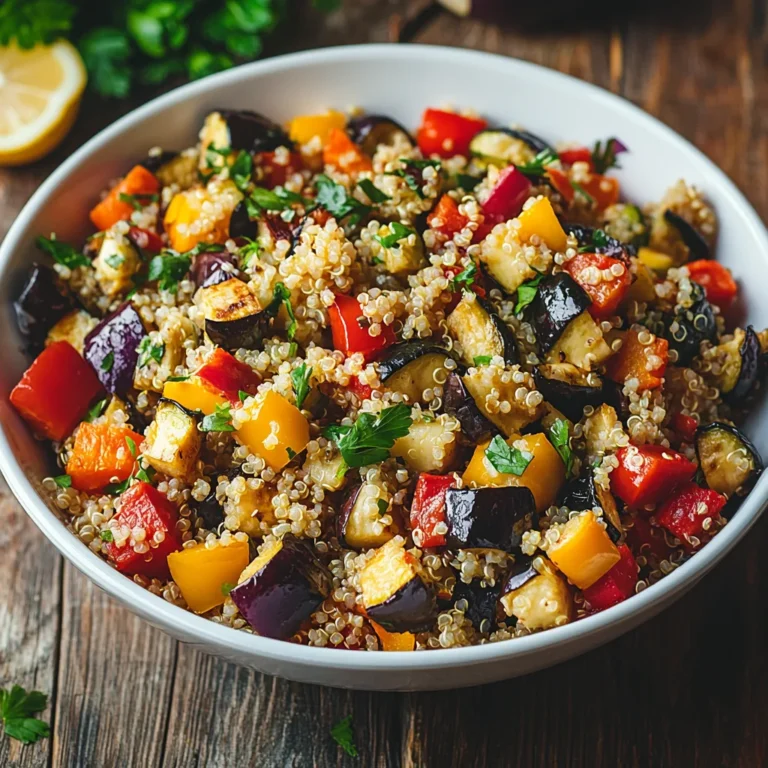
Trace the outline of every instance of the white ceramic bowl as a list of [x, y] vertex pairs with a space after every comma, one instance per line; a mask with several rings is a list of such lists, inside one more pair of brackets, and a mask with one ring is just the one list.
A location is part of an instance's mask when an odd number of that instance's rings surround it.
[[[659, 199], [666, 187], [681, 177], [700, 186], [714, 203], [721, 221], [719, 256], [739, 277], [750, 321], [760, 328], [768, 326], [768, 307], [756, 276], [767, 266], [768, 236], [758, 216], [728, 178], [707, 158], [671, 130], [627, 102], [593, 86], [531, 64], [492, 55], [438, 47], [373, 45], [335, 48], [280, 57], [235, 69], [177, 89], [122, 118], [75, 153], [40, 187], [14, 223], [0, 250], [1, 337], [6, 339], [0, 382], [0, 468], [16, 496], [40, 529], [67, 559], [99, 586], [156, 627], [207, 652], [271, 674], [306, 682], [360, 689], [403, 690], [436, 689], [474, 685], [515, 676], [557, 663], [613, 639], [668, 606], [732, 549], [759, 517], [768, 492], [768, 476], [764, 475], [731, 523], [703, 551], [658, 583], [616, 607], [573, 624], [512, 641], [466, 648], [414, 653], [370, 653], [300, 646], [230, 630], [166, 603], [119, 574], [68, 532], [40, 494], [40, 480], [46, 472], [46, 453], [8, 403], [7, 395], [27, 366], [10, 308], [22, 273], [35, 254], [34, 237], [56, 231], [61, 239], [75, 241], [87, 234], [87, 212], [101, 188], [154, 145], [176, 150], [194, 144], [204, 114], [217, 107], [251, 108], [282, 122], [296, 114], [358, 105], [416, 127], [424, 107], [450, 103], [473, 108], [493, 121], [518, 123], [553, 141], [565, 139], [591, 143], [597, 138], [617, 135], [632, 151], [622, 157], [621, 183], [629, 198], [643, 201]], [[751, 415], [748, 427], [759, 449], [768, 456], [767, 412], [762, 405]]]

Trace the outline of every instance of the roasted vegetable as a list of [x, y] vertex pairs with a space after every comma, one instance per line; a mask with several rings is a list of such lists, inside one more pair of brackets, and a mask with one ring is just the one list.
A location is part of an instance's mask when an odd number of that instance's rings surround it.
[[460, 344], [464, 361], [469, 365], [473, 365], [476, 357], [501, 356], [506, 363], [514, 364], [518, 362], [519, 355], [513, 333], [494, 311], [491, 304], [474, 293], [466, 292], [457, 306], [448, 317], [447, 323], [449, 332]]
[[37, 357], [10, 394], [10, 402], [37, 433], [55, 441], [60, 441], [70, 434], [86, 413], [89, 405], [102, 389], [99, 381], [92, 369], [69, 343], [61, 341], [50, 345]]
[[750, 395], [763, 372], [764, 366], [760, 341], [752, 326], [748, 326], [746, 330], [736, 329], [731, 340], [715, 347], [712, 351], [719, 363], [719, 372], [715, 378], [723, 398], [735, 407], [743, 407], [745, 399]]
[[509, 166], [502, 171], [482, 206], [482, 210], [485, 216], [485, 225], [490, 226], [513, 219], [521, 213], [524, 204], [531, 194], [532, 185], [529, 179], [514, 166]]
[[609, 536], [614, 543], [618, 543], [623, 535], [623, 528], [615, 500], [610, 492], [594, 481], [594, 472], [590, 469], [583, 470], [581, 475], [570, 480], [563, 488], [558, 499], [558, 504], [566, 507], [572, 511], [585, 511], [600, 507], [603, 512], [603, 518]]
[[368, 329], [369, 324], [364, 317], [362, 309], [356, 297], [337, 294], [334, 303], [329, 309], [334, 348], [344, 352], [347, 356], [358, 352], [363, 354], [366, 361], [374, 359], [387, 347], [395, 343], [395, 334], [390, 326], [382, 325], [382, 332], [376, 336], [371, 335]]
[[161, 399], [157, 406], [154, 419], [147, 432], [145, 441], [142, 446], [142, 453], [147, 462], [158, 471], [165, 475], [183, 480], [191, 480], [195, 473], [201, 440], [196, 418], [179, 404], [171, 400]]
[[469, 149], [472, 155], [491, 162], [500, 167], [514, 162], [519, 163], [524, 160], [528, 160], [538, 153], [547, 150], [555, 154], [554, 149], [542, 139], [526, 131], [507, 128], [495, 128], [481, 131], [471, 140]]
[[179, 588], [189, 608], [198, 614], [202, 614], [224, 603], [226, 586], [236, 583], [239, 576], [248, 565], [249, 555], [249, 545], [247, 541], [232, 540], [225, 546], [219, 545], [209, 549], [202, 543], [168, 555], [168, 564], [172, 579]]
[[487, 439], [498, 430], [483, 414], [474, 399], [469, 393], [459, 374], [451, 371], [444, 386], [443, 397], [443, 404], [446, 412], [456, 417], [460, 423], [462, 432], [470, 442], [476, 444]]
[[657, 523], [677, 538], [688, 551], [694, 551], [711, 538], [712, 534], [717, 530], [716, 524], [720, 521], [720, 514], [727, 501], [726, 497], [713, 490], [702, 488], [694, 483], [688, 483], [677, 489], [670, 498], [666, 499], [662, 506], [655, 515]]
[[206, 333], [213, 343], [232, 351], [242, 348], [253, 349], [259, 345], [269, 327], [271, 318], [264, 314], [258, 300], [245, 283], [235, 277], [223, 282], [201, 289], [199, 301], [204, 313]]
[[632, 282], [632, 277], [627, 264], [622, 259], [609, 256], [602, 253], [590, 253], [586, 252], [577, 254], [563, 265], [565, 269], [584, 290], [592, 301], [588, 310], [593, 317], [599, 320], [608, 319], [615, 315], [628, 293]]
[[193, 280], [198, 287], [206, 288], [226, 281], [234, 277], [239, 277], [240, 273], [235, 269], [231, 253], [223, 249], [219, 251], [207, 251], [196, 255], [192, 270]]
[[[654, 336], [647, 331], [632, 328], [621, 334], [622, 344], [619, 350], [608, 362], [606, 368], [607, 377], [622, 386], [630, 379], [637, 379], [637, 392], [661, 387], [669, 358], [668, 352], [669, 344], [667, 340]], [[641, 341], [641, 335], [648, 338]]]
[[667, 321], [667, 337], [670, 347], [678, 353], [677, 364], [686, 367], [700, 351], [700, 346], [703, 341], [714, 341], [717, 334], [717, 327], [714, 313], [710, 304], [705, 297], [703, 289], [693, 282], [692, 303], [690, 307], [679, 312]]
[[390, 632], [423, 631], [430, 627], [436, 615], [436, 603], [433, 589], [423, 580], [420, 563], [404, 549], [402, 539], [395, 538], [378, 549], [372, 558], [368, 560], [360, 572], [359, 581], [365, 609], [368, 615]]
[[379, 378], [386, 389], [405, 395], [410, 403], [429, 403], [433, 397], [425, 398], [423, 393], [427, 390], [433, 391], [436, 386], [442, 386], [448, 374], [445, 364], [448, 359], [455, 359], [455, 355], [450, 351], [436, 344], [423, 341], [403, 341], [388, 348], [378, 363]]
[[237, 586], [230, 592], [230, 596], [249, 625], [260, 635], [273, 638], [286, 639], [296, 633], [302, 624], [330, 593], [332, 582], [331, 575], [308, 544], [289, 534], [264, 546], [261, 552], [240, 575]]
[[382, 224], [375, 236], [381, 245], [380, 257], [387, 272], [394, 275], [408, 275], [416, 272], [428, 264], [425, 253], [424, 241], [420, 233], [408, 227], [403, 230], [396, 229], [396, 224]]
[[255, 395], [262, 378], [246, 364], [238, 360], [229, 353], [220, 348], [216, 348], [196, 373], [197, 377], [225, 395], [233, 404], [239, 404], [241, 400], [241, 393], [245, 392], [249, 395]]
[[419, 546], [424, 547], [439, 547], [445, 545], [447, 528], [445, 506], [446, 491], [457, 483], [455, 475], [437, 475], [425, 473], [421, 473], [417, 481], [410, 512], [410, 525]]
[[351, 489], [337, 519], [337, 535], [342, 546], [359, 550], [380, 547], [394, 536], [395, 532], [391, 526], [382, 525], [380, 519], [387, 511], [390, 496], [379, 486], [370, 482], [366, 482]]
[[541, 350], [545, 353], [551, 350], [570, 324], [587, 310], [591, 303], [587, 294], [567, 272], [561, 272], [545, 278], [539, 285], [537, 293], [531, 305], [533, 322]]
[[447, 490], [445, 500], [445, 511], [448, 528], [447, 543], [450, 548], [486, 548], [499, 549], [510, 553], [519, 546], [526, 517], [530, 520], [535, 510], [535, 501], [530, 489], [521, 487], [497, 487], [495, 488], [461, 489], [451, 488]]
[[124, 396], [132, 388], [135, 369], [139, 358], [139, 346], [146, 333], [144, 325], [138, 313], [131, 302], [126, 302], [113, 313], [100, 322], [86, 337], [84, 348], [84, 357], [89, 362], [104, 388], [110, 393]]
[[463, 611], [465, 616], [478, 631], [485, 633], [492, 631], [496, 624], [497, 607], [502, 584], [484, 587], [475, 579], [468, 584], [458, 580], [453, 590], [452, 599], [454, 606], [458, 609]]
[[253, 154], [269, 151], [281, 147], [291, 148], [293, 144], [283, 128], [266, 117], [250, 110], [237, 110], [221, 109], [207, 115], [201, 134], [201, 141], [205, 150], [212, 145], [219, 149], [230, 147], [237, 150], [245, 150]]
[[46, 346], [59, 341], [65, 341], [71, 344], [82, 356], [84, 349], [86, 337], [98, 323], [96, 319], [83, 310], [75, 310], [65, 315], [51, 327], [45, 340]]
[[417, 132], [417, 144], [426, 158], [435, 153], [441, 157], [451, 157], [457, 154], [468, 156], [470, 143], [475, 135], [486, 128], [487, 124], [483, 119], [468, 117], [452, 112], [430, 108], [424, 111], [421, 125]]
[[631, 550], [626, 544], [622, 544], [618, 548], [621, 559], [606, 573], [589, 587], [583, 591], [584, 597], [593, 611], [601, 611], [611, 607], [625, 600], [635, 593], [635, 589], [638, 579], [638, 567]]
[[518, 567], [514, 567], [503, 587], [500, 601], [507, 615], [516, 617], [521, 624], [531, 631], [559, 626], [570, 622], [574, 611], [572, 596], [567, 584], [548, 561], [542, 558], [537, 558], [532, 562], [523, 560]]
[[163, 388], [163, 397], [176, 402], [191, 412], [202, 412], [205, 416], [215, 413], [217, 406], [224, 406], [228, 404], [229, 400], [225, 394], [199, 378], [193, 376], [188, 379], [181, 381], [166, 381]]
[[94, 226], [101, 231], [107, 230], [119, 221], [129, 219], [134, 212], [134, 208], [125, 198], [129, 198], [149, 203], [152, 199], [156, 200], [160, 189], [160, 184], [155, 175], [141, 165], [135, 165], [109, 192], [90, 212], [90, 218]]
[[408, 466], [412, 469], [419, 472], [428, 472], [445, 473], [454, 467], [458, 453], [458, 447], [455, 434], [445, 428], [443, 416], [433, 421], [414, 421], [409, 428], [408, 434], [401, 437], [396, 440], [390, 452], [391, 456], [403, 458]]
[[535, 235], [552, 251], [561, 252], [565, 250], [567, 245], [567, 236], [555, 213], [551, 203], [548, 198], [541, 198], [519, 215], [519, 223], [518, 234], [522, 242], [531, 242]]
[[344, 113], [334, 110], [328, 110], [323, 113], [304, 115], [299, 115], [291, 119], [288, 125], [289, 138], [301, 146], [309, 143], [316, 138], [322, 143], [326, 142], [331, 130], [336, 129], [343, 129], [347, 123], [347, 119]]
[[390, 118], [380, 115], [364, 115], [351, 119], [346, 127], [351, 140], [367, 154], [373, 156], [379, 144], [390, 146], [407, 143], [414, 147], [415, 141], [404, 127]]
[[763, 463], [759, 453], [751, 441], [736, 427], [720, 422], [713, 422], [697, 429], [695, 441], [697, 454], [702, 472], [709, 488], [728, 497], [735, 495], [743, 495], [750, 490], [763, 469]]
[[581, 421], [585, 406], [597, 407], [605, 401], [602, 380], [595, 374], [588, 374], [569, 363], [540, 364], [533, 373], [536, 386], [546, 401], [563, 413], [566, 417], [575, 422]]
[[73, 301], [66, 287], [51, 268], [35, 263], [31, 267], [19, 297], [12, 303], [20, 333], [26, 338], [33, 349], [40, 348], [50, 328], [74, 307]]
[[708, 301], [724, 310], [729, 307], [738, 294], [738, 286], [729, 269], [718, 262], [708, 259], [689, 262], [686, 266], [691, 280], [702, 286]]
[[103, 293], [111, 298], [134, 287], [133, 277], [141, 267], [142, 263], [137, 250], [127, 237], [109, 232], [102, 239], [98, 254], [93, 263], [96, 278]]
[[612, 355], [612, 350], [605, 340], [600, 328], [588, 312], [583, 312], [567, 326], [565, 330], [555, 344], [547, 354], [547, 362], [553, 363], [562, 362], [568, 362], [579, 368], [589, 371], [594, 369], [604, 363]]
[[683, 218], [672, 210], [668, 209], [664, 211], [664, 217], [665, 221], [679, 232], [681, 238], [690, 251], [691, 260], [698, 259], [711, 259], [711, 252], [708, 243], [698, 231]]

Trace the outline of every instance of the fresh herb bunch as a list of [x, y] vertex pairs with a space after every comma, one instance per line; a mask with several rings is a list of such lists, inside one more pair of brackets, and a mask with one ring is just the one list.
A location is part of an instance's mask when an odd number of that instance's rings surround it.
[[[4, 0], [0, 5], [0, 46], [15, 42], [22, 48], [30, 48], [39, 43], [49, 44], [64, 37], [76, 44], [88, 69], [91, 86], [102, 96], [121, 98], [127, 96], [136, 82], [158, 84], [173, 76], [183, 76], [196, 79], [258, 57], [262, 54], [264, 39], [288, 16], [288, 0], [118, 0], [109, 3], [71, 0]], [[337, 7], [339, 0], [313, 0], [313, 4], [321, 10], [329, 11]]]

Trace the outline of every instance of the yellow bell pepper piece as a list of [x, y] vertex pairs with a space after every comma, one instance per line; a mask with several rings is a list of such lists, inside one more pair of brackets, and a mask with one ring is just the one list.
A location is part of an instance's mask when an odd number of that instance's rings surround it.
[[290, 121], [288, 126], [290, 139], [301, 145], [306, 144], [315, 137], [319, 137], [324, 146], [332, 129], [343, 129], [348, 121], [343, 113], [333, 110], [320, 114], [297, 116]]
[[222, 394], [207, 386], [199, 379], [191, 378], [185, 381], [167, 381], [163, 388], [163, 397], [175, 401], [188, 410], [201, 412], [206, 416], [214, 413], [217, 405], [229, 404], [229, 402]]
[[652, 270], [659, 273], [666, 273], [669, 269], [673, 267], [675, 263], [673, 258], [667, 254], [646, 247], [639, 248], [637, 256], [640, 262], [644, 264]]
[[625, 303], [629, 301], [646, 302], [653, 302], [656, 298], [654, 275], [648, 265], [639, 261], [636, 265], [636, 278], [631, 285], [625, 299]]
[[600, 525], [592, 512], [588, 511], [569, 520], [561, 530], [559, 539], [550, 545], [548, 552], [549, 558], [574, 585], [581, 589], [587, 589], [612, 568], [621, 558], [620, 553], [609, 537], [604, 527]]
[[309, 423], [300, 410], [274, 390], [269, 390], [265, 395], [257, 397], [251, 407], [251, 418], [237, 430], [237, 437], [255, 454], [263, 458], [273, 470], [279, 471], [297, 454], [303, 451], [309, 441]]
[[526, 210], [521, 213], [518, 218], [521, 226], [518, 231], [522, 242], [529, 242], [533, 235], [537, 235], [552, 251], [559, 252], [565, 251], [567, 244], [567, 236], [556, 216], [550, 201], [546, 198], [540, 198]]
[[196, 613], [204, 613], [224, 603], [225, 597], [223, 590], [224, 585], [236, 585], [240, 574], [248, 564], [249, 556], [249, 546], [247, 541], [233, 541], [226, 546], [219, 545], [210, 550], [201, 544], [170, 554], [167, 559], [172, 578], [178, 586], [189, 607]]
[[555, 503], [559, 489], [565, 480], [565, 466], [560, 456], [543, 433], [523, 436], [513, 436], [506, 441], [510, 445], [520, 440], [525, 444], [523, 449], [532, 454], [533, 458], [521, 476], [498, 472], [484, 455], [489, 442], [478, 445], [463, 475], [464, 484], [476, 487], [497, 486], [507, 486], [528, 487], [533, 494], [538, 512], [543, 512]]

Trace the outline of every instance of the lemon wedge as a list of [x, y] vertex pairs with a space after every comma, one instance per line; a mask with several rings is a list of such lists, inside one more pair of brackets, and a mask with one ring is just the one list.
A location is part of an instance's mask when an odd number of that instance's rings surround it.
[[86, 80], [85, 68], [77, 50], [68, 42], [60, 41], [48, 46], [40, 45], [28, 50], [21, 49], [14, 44], [0, 48], [0, 166], [20, 165], [39, 159], [58, 145], [74, 122]]

